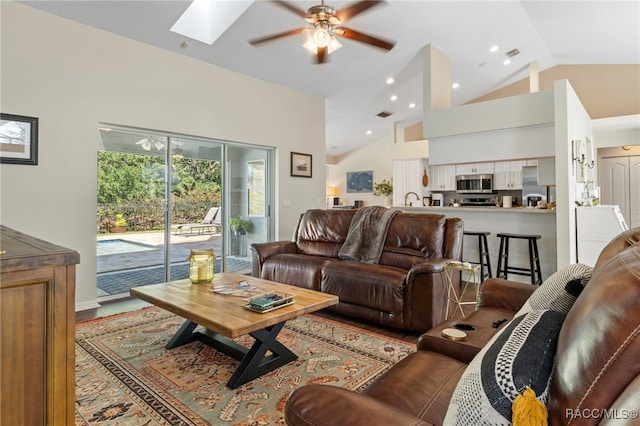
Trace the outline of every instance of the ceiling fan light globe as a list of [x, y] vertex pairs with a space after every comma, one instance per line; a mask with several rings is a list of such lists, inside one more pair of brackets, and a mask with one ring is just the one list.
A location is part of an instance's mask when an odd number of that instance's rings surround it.
[[341, 47], [342, 47], [342, 45], [336, 38], [332, 36], [328, 45], [328, 49], [327, 53], [330, 54]]
[[327, 54], [330, 54], [341, 47], [343, 45], [334, 37], [330, 35], [328, 44], [325, 46], [318, 46], [312, 37], [309, 37], [303, 45], [303, 47], [316, 56], [318, 47], [327, 47]]
[[303, 47], [313, 54], [315, 55], [317, 51], [317, 48], [315, 44], [312, 39], [313, 38], [308, 38], [306, 42], [303, 45]]
[[326, 47], [330, 44], [331, 36], [327, 30], [323, 28], [317, 28], [312, 35], [313, 41], [317, 47]]

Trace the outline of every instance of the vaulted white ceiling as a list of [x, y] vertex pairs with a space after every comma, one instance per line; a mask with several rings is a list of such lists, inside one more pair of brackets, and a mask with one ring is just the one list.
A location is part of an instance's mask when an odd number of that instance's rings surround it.
[[[315, 65], [308, 51], [303, 48], [304, 35], [296, 35], [254, 47], [247, 40], [304, 26], [305, 22], [300, 17], [269, 1], [254, 1], [212, 45], [177, 34], [169, 30], [190, 5], [190, 1], [71, 1], [26, 1], [22, 3], [101, 29], [321, 97], [326, 98], [327, 140], [327, 155], [337, 155], [388, 134], [394, 123], [401, 127], [420, 121], [422, 114], [422, 70], [418, 54], [425, 45], [432, 44], [451, 59], [451, 78], [461, 86], [452, 90], [452, 105], [458, 105], [528, 76], [530, 63], [537, 60], [540, 71], [562, 64], [640, 64], [640, 1], [406, 1], [392, 0], [374, 7], [346, 22], [347, 27], [395, 42], [395, 47], [388, 52], [346, 39], [339, 39], [344, 46], [330, 55], [326, 64]], [[320, 1], [290, 1], [291, 6], [305, 10]], [[515, 48], [519, 51], [508, 66], [503, 65], [505, 54]], [[355, 2], [326, 0], [328, 4], [341, 9]], [[388, 110], [392, 115], [384, 119], [375, 115]], [[389, 86], [384, 81], [392, 75], [396, 81]], [[499, 46], [497, 53], [488, 52], [491, 45]], [[231, 5], [239, 0], [226, 0], [220, 3]], [[396, 95], [398, 99], [391, 102], [390, 95]]]

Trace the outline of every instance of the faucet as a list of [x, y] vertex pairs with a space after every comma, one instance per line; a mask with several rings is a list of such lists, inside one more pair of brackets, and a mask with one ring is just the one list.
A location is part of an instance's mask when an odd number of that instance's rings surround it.
[[407, 197], [411, 194], [415, 195], [417, 201], [420, 201], [420, 198], [418, 194], [414, 192], [408, 192], [404, 197], [404, 205], [407, 206], [407, 205], [412, 206], [412, 202], [411, 201], [408, 205], [407, 202]]

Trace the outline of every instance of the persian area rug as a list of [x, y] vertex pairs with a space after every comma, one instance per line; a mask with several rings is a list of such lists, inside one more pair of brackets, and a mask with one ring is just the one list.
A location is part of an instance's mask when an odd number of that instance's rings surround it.
[[[298, 355], [299, 359], [233, 390], [226, 387], [226, 383], [240, 362], [197, 341], [169, 350], [163, 347], [183, 323], [182, 318], [156, 307], [149, 308], [78, 323], [76, 327], [76, 425], [231, 425], [236, 426], [284, 424], [284, 406], [289, 395], [295, 388], [308, 383], [324, 383], [360, 391], [394, 364], [415, 350], [415, 345], [313, 315], [307, 315], [287, 322], [277, 339]], [[253, 343], [253, 337], [244, 336], [235, 340], [248, 347]]]

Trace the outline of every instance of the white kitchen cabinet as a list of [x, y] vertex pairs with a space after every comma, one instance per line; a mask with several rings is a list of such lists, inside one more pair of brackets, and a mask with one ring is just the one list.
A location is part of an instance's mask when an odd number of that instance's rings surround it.
[[396, 160], [393, 161], [393, 205], [398, 206], [404, 206], [405, 202], [405, 195], [412, 191], [418, 195], [417, 199], [413, 194], [408, 197], [407, 203], [412, 202], [414, 206], [422, 206], [422, 198], [427, 188], [422, 185], [422, 178], [426, 170], [428, 173], [428, 163], [427, 159], [419, 158], [418, 159]]
[[494, 189], [499, 190], [513, 190], [522, 189], [522, 167], [526, 165], [527, 161], [506, 161], [502, 162], [494, 162]]
[[537, 159], [538, 173], [538, 185], [545, 186], [555, 186], [555, 157], [548, 157], [544, 158]]
[[430, 167], [430, 183], [428, 189], [435, 192], [442, 191], [454, 191], [456, 188], [456, 183], [455, 179], [456, 175], [456, 165], [437, 165]]
[[456, 165], [456, 175], [481, 174], [494, 174], [494, 162], [484, 162], [482, 163], [476, 163], [460, 164]]

